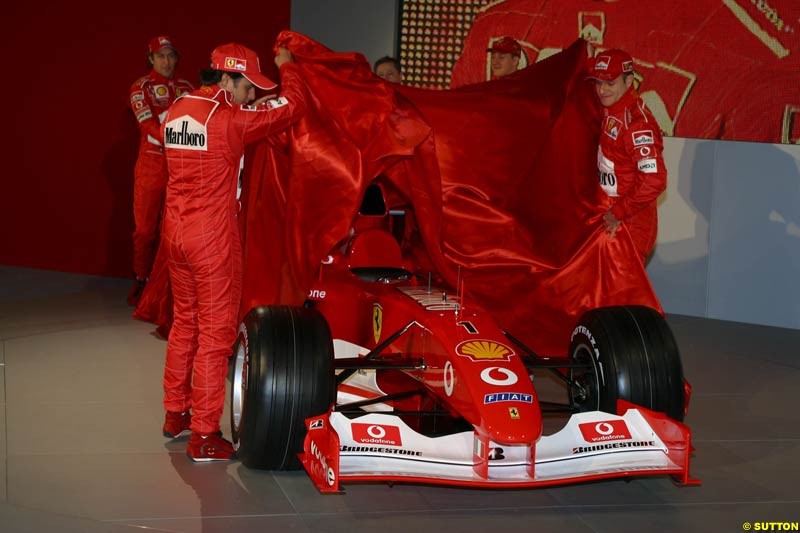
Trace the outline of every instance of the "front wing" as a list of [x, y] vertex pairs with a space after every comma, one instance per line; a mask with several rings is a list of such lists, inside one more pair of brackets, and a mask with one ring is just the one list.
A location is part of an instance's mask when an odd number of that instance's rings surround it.
[[626, 476], [671, 475], [681, 484], [698, 484], [689, 475], [689, 461], [691, 452], [690, 431], [686, 426], [663, 415], [620, 400], [621, 417], [598, 411], [573, 415], [564, 428], [554, 434], [542, 437], [532, 445], [510, 445], [492, 442], [474, 430], [438, 437], [428, 437], [413, 430], [397, 416], [384, 413], [372, 413], [352, 419], [334, 411], [308, 419], [304, 450], [299, 456], [304, 468], [321, 492], [340, 492], [340, 483], [351, 481], [395, 481], [470, 486], [515, 488], [563, 484]]

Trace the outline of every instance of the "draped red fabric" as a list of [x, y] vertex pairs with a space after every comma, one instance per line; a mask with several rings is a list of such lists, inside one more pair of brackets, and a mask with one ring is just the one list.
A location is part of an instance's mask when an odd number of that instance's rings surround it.
[[306, 116], [287, 134], [257, 146], [248, 153], [241, 216], [245, 258], [243, 313], [257, 304], [301, 304], [322, 259], [347, 235], [367, 185], [378, 176], [391, 196], [409, 205], [413, 213], [405, 251], [426, 268], [430, 266], [445, 282], [455, 287], [459, 274], [465, 290], [493, 315], [502, 327], [541, 355], [565, 355], [572, 328], [583, 311], [609, 305], [644, 305], [661, 309], [628, 234], [623, 229], [612, 241], [602, 229], [601, 217], [609, 203], [596, 181], [596, 155], [600, 116], [589, 83], [584, 80], [585, 42], [579, 41], [565, 51], [503, 79], [467, 86], [451, 91], [425, 91], [386, 82], [373, 75], [369, 65], [361, 54], [335, 53], [301, 34], [283, 31], [276, 44], [290, 48], [308, 83], [311, 101]]
[[146, 286], [140, 297], [133, 315], [136, 318], [154, 323], [158, 326], [157, 331], [162, 338], [167, 339], [173, 319], [173, 305], [166, 253], [166, 249], [159, 244], [153, 266]]

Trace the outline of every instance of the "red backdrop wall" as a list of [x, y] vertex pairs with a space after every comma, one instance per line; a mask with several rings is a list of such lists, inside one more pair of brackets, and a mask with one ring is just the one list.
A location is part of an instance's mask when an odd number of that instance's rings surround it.
[[128, 89], [136, 78], [148, 72], [146, 44], [151, 37], [164, 33], [173, 37], [181, 52], [178, 75], [196, 84], [199, 70], [207, 66], [210, 52], [216, 45], [235, 40], [258, 51], [265, 74], [277, 77], [270, 49], [278, 32], [289, 27], [291, 0], [275, 0], [247, 5], [247, 14], [209, 0], [197, 0], [189, 4], [164, 3], [158, 4], [111, 3], [94, 0], [61, 3], [50, 0], [43, 3], [20, 3], [7, 15], [6, 83], [0, 89], [12, 119], [4, 140], [3, 171], [0, 177], [0, 264], [123, 277], [131, 276], [132, 186], [138, 139], [135, 120], [128, 107]]

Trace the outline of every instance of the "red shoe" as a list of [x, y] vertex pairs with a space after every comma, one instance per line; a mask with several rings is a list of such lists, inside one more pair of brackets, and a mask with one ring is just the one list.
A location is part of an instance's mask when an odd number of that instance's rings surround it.
[[186, 435], [190, 433], [191, 414], [187, 411], [182, 413], [167, 411], [163, 428], [163, 436], [173, 439]]
[[192, 432], [187, 448], [187, 454], [190, 459], [195, 462], [223, 461], [236, 459], [236, 453], [231, 443], [223, 438], [218, 433], [210, 434], [200, 434]]

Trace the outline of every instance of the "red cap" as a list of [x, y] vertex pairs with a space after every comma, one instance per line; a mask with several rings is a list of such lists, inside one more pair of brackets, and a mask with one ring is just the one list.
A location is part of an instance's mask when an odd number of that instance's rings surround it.
[[494, 41], [488, 49], [487, 47], [487, 52], [492, 52], [509, 53], [515, 56], [521, 56], [522, 49], [520, 45], [516, 40], [509, 36], [504, 36]]
[[212, 51], [211, 58], [211, 68], [223, 71], [240, 73], [253, 84], [262, 89], [268, 90], [276, 87], [278, 85], [261, 73], [259, 59], [256, 53], [248, 48], [235, 43], [231, 43], [219, 46]]
[[598, 53], [594, 60], [593, 66], [590, 69], [587, 78], [596, 79], [603, 81], [612, 81], [624, 73], [634, 73], [634, 63], [632, 58], [628, 53], [618, 49], [611, 49]]
[[163, 35], [152, 38], [148, 44], [149, 53], [154, 54], [159, 51], [163, 48], [167, 47], [172, 49], [177, 52], [177, 49], [173, 43], [172, 39], [170, 37]]

